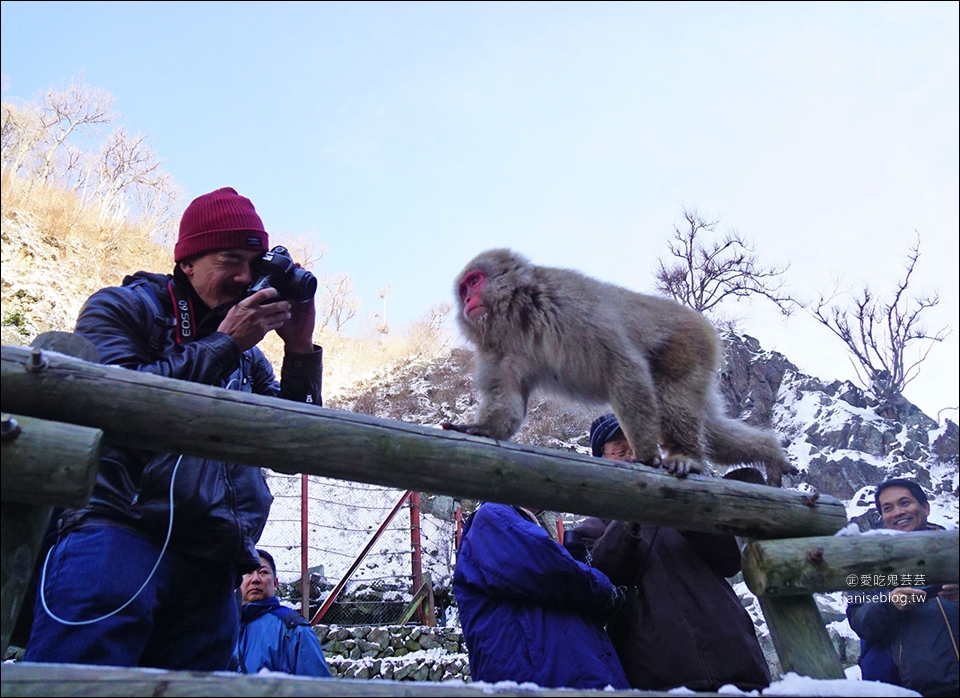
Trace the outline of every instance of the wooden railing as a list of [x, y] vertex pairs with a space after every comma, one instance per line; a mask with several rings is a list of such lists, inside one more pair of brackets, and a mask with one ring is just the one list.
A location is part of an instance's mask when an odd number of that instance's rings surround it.
[[[101, 442], [214, 458], [290, 473], [303, 473], [419, 491], [735, 535], [750, 541], [744, 551], [744, 578], [760, 602], [784, 671], [819, 678], [843, 678], [841, 662], [827, 634], [812, 593], [847, 589], [844, 579], [863, 570], [881, 570], [891, 555], [889, 548], [872, 537], [832, 536], [848, 524], [843, 504], [835, 498], [695, 475], [682, 480], [647, 467], [618, 464], [569, 452], [532, 447], [217, 388], [101, 365], [44, 349], [3, 346], [2, 353], [2, 411], [21, 423], [20, 436], [3, 444], [3, 648], [7, 646], [18, 606], [23, 569], [29, 574], [43, 533], [24, 521], [42, 519], [52, 505], [78, 506], [90, 496]], [[946, 583], [957, 579], [957, 535], [917, 534], [930, 544], [922, 557], [929, 583]], [[14, 689], [14, 666], [3, 668], [3, 694]]]

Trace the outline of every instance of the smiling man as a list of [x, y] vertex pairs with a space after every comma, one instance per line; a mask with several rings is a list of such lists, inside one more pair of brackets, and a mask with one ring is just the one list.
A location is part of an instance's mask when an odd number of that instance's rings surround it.
[[928, 523], [927, 519], [930, 513], [929, 502], [921, 487], [914, 482], [899, 477], [882, 482], [877, 488], [875, 494], [875, 505], [886, 527], [893, 530], [909, 531], [926, 530], [943, 530], [942, 526]]
[[[851, 628], [862, 638], [860, 665], [863, 679], [898, 684], [920, 692], [925, 696], [957, 695], [960, 685], [958, 678], [958, 660], [955, 639], [958, 635], [958, 584], [954, 583], [940, 587], [904, 586], [859, 594], [861, 602], [848, 604], [847, 613]], [[875, 494], [875, 504], [886, 528], [906, 533], [939, 530], [944, 527], [929, 522], [930, 506], [927, 496], [917, 483], [903, 478], [891, 478], [878, 485]], [[915, 575], [915, 570], [902, 570], [901, 574]]]

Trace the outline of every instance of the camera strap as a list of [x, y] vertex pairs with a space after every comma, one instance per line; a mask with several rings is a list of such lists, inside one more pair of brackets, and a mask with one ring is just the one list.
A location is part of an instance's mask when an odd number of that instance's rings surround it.
[[178, 344], [184, 344], [195, 339], [196, 331], [195, 315], [192, 300], [186, 291], [172, 280], [168, 284], [168, 288], [173, 305], [177, 328], [176, 339]]

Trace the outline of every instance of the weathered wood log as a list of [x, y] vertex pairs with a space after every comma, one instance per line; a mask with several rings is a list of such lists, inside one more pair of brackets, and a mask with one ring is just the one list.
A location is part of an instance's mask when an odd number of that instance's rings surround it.
[[[17, 477], [32, 478], [29, 474], [8, 472], [8, 467], [15, 467], [15, 463], [8, 462], [8, 454], [13, 461], [24, 460], [17, 454], [32, 455], [38, 450], [49, 449], [51, 458], [27, 458], [37, 467], [44, 468], [53, 461], [61, 486], [50, 490], [47, 483], [33, 481], [30, 485], [45, 489], [45, 496], [35, 500], [24, 494], [19, 501], [5, 501], [0, 519], [2, 543], [0, 547], [0, 642], [4, 653], [15, 631], [26, 636], [32, 617], [33, 591], [34, 587], [33, 572], [53, 510], [52, 505], [85, 503], [89, 497], [99, 464], [99, 445], [103, 433], [96, 430], [54, 424], [42, 425], [39, 420], [21, 418], [22, 424], [15, 430], [4, 428], [2, 475], [4, 493], [20, 488]], [[42, 349], [50, 349], [90, 362], [99, 361], [99, 355], [95, 346], [83, 337], [63, 332], [49, 332], [36, 336], [31, 346], [38, 360]], [[74, 474], [79, 481], [72, 489], [60, 475], [67, 478]], [[80, 460], [77, 464], [66, 464], [70, 453], [75, 453]], [[70, 442], [75, 438], [80, 441], [76, 451]], [[63, 496], [64, 484], [68, 496]], [[48, 493], [50, 501], [44, 501]]]
[[[0, 513], [0, 583], [0, 645], [5, 653], [13, 635], [24, 601], [32, 587], [31, 581], [36, 561], [51, 515], [52, 507], [43, 507], [13, 502], [5, 502]], [[32, 618], [32, 608], [27, 611], [24, 623]], [[31, 594], [27, 601], [32, 604], [33, 599]]]
[[75, 507], [83, 506], [90, 498], [99, 467], [101, 441], [103, 434], [102, 430], [11, 414], [20, 429], [17, 438], [0, 442], [2, 457], [0, 464], [0, 497], [2, 501], [34, 504], [44, 506]]
[[827, 632], [815, 600], [812, 595], [779, 598], [758, 597], [759, 602], [784, 673], [794, 672], [801, 676], [822, 679], [843, 679], [845, 675], [837, 652]]
[[[681, 479], [644, 466], [627, 466], [568, 452], [532, 447], [217, 388], [82, 361], [51, 352], [32, 358], [30, 349], [2, 347], [2, 410], [103, 429], [108, 440], [142, 448], [210, 457], [292, 473], [303, 473], [420, 491], [538, 507], [567, 512], [688, 527], [693, 530], [739, 534], [757, 539], [832, 534], [847, 524], [844, 507], [837, 499], [824, 495], [811, 507], [800, 492], [700, 476]], [[44, 368], [30, 370], [31, 363]]]
[[[594, 696], [604, 698], [620, 695], [635, 697], [637, 692], [535, 688], [507, 682], [474, 686], [457, 681], [437, 682], [349, 679], [324, 679], [281, 674], [245, 675], [222, 672], [212, 673], [69, 665], [20, 663], [2, 665], [2, 686], [4, 698], [19, 696], [55, 697], [82, 696], [214, 696], [246, 698], [257, 696], [272, 698], [304, 696], [357, 698], [361, 697], [422, 696], [433, 698], [483, 698], [487, 696], [527, 696], [559, 698], [573, 698], [577, 696]], [[644, 692], [644, 696], [667, 696], [667, 692]]]
[[[753, 541], [746, 546], [743, 556], [743, 576], [750, 590], [759, 596], [773, 597], [839, 591], [854, 591], [858, 589], [902, 585], [892, 580], [895, 575], [899, 581], [905, 573], [915, 577], [920, 573], [925, 580], [919, 584], [954, 583], [960, 578], [960, 531], [926, 531], [886, 535], [818, 537], [769, 541]], [[870, 577], [872, 581], [866, 585], [865, 577]]]

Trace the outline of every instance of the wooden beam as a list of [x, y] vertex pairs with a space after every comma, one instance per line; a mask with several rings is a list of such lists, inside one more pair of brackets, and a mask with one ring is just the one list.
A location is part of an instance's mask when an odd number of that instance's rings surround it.
[[[854, 591], [865, 588], [904, 586], [898, 580], [906, 573], [914, 577], [921, 573], [925, 580], [919, 584], [954, 583], [960, 576], [960, 530], [947, 531], [926, 531], [886, 535], [818, 537], [769, 541], [753, 541], [746, 546], [743, 555], [743, 577], [751, 591], [761, 597], [786, 596], [837, 591]], [[867, 576], [874, 580], [868, 584], [864, 581]], [[898, 582], [891, 581], [893, 574], [897, 576]]]
[[109, 441], [143, 448], [215, 458], [292, 473], [304, 473], [406, 489], [590, 515], [684, 527], [694, 530], [737, 534], [756, 539], [830, 535], [847, 524], [843, 503], [825, 494], [814, 502], [799, 492], [702, 476], [680, 479], [646, 466], [631, 466], [564, 451], [532, 447], [218, 388], [91, 363], [50, 352], [32, 358], [29, 348], [2, 347], [2, 411], [103, 429]]
[[0, 441], [0, 499], [5, 502], [29, 503], [43, 506], [80, 507], [89, 501], [99, 468], [101, 441], [103, 434], [102, 430], [18, 415], [5, 415], [16, 421], [19, 433], [14, 439]]
[[[40, 697], [105, 696], [206, 696], [247, 698], [254, 696], [271, 698], [309, 696], [336, 698], [407, 696], [423, 696], [433, 698], [484, 698], [491, 695], [566, 698], [581, 696], [608, 698], [619, 695], [636, 696], [636, 691], [617, 691], [534, 688], [510, 682], [472, 686], [457, 680], [442, 682], [318, 678], [272, 673], [246, 675], [223, 672], [176, 671], [148, 669], [26, 663], [6, 664], [2, 664], [2, 685], [4, 698], [25, 696]], [[644, 692], [644, 696], [668, 696], [667, 692]], [[697, 696], [714, 696], [719, 695], [703, 693]]]

